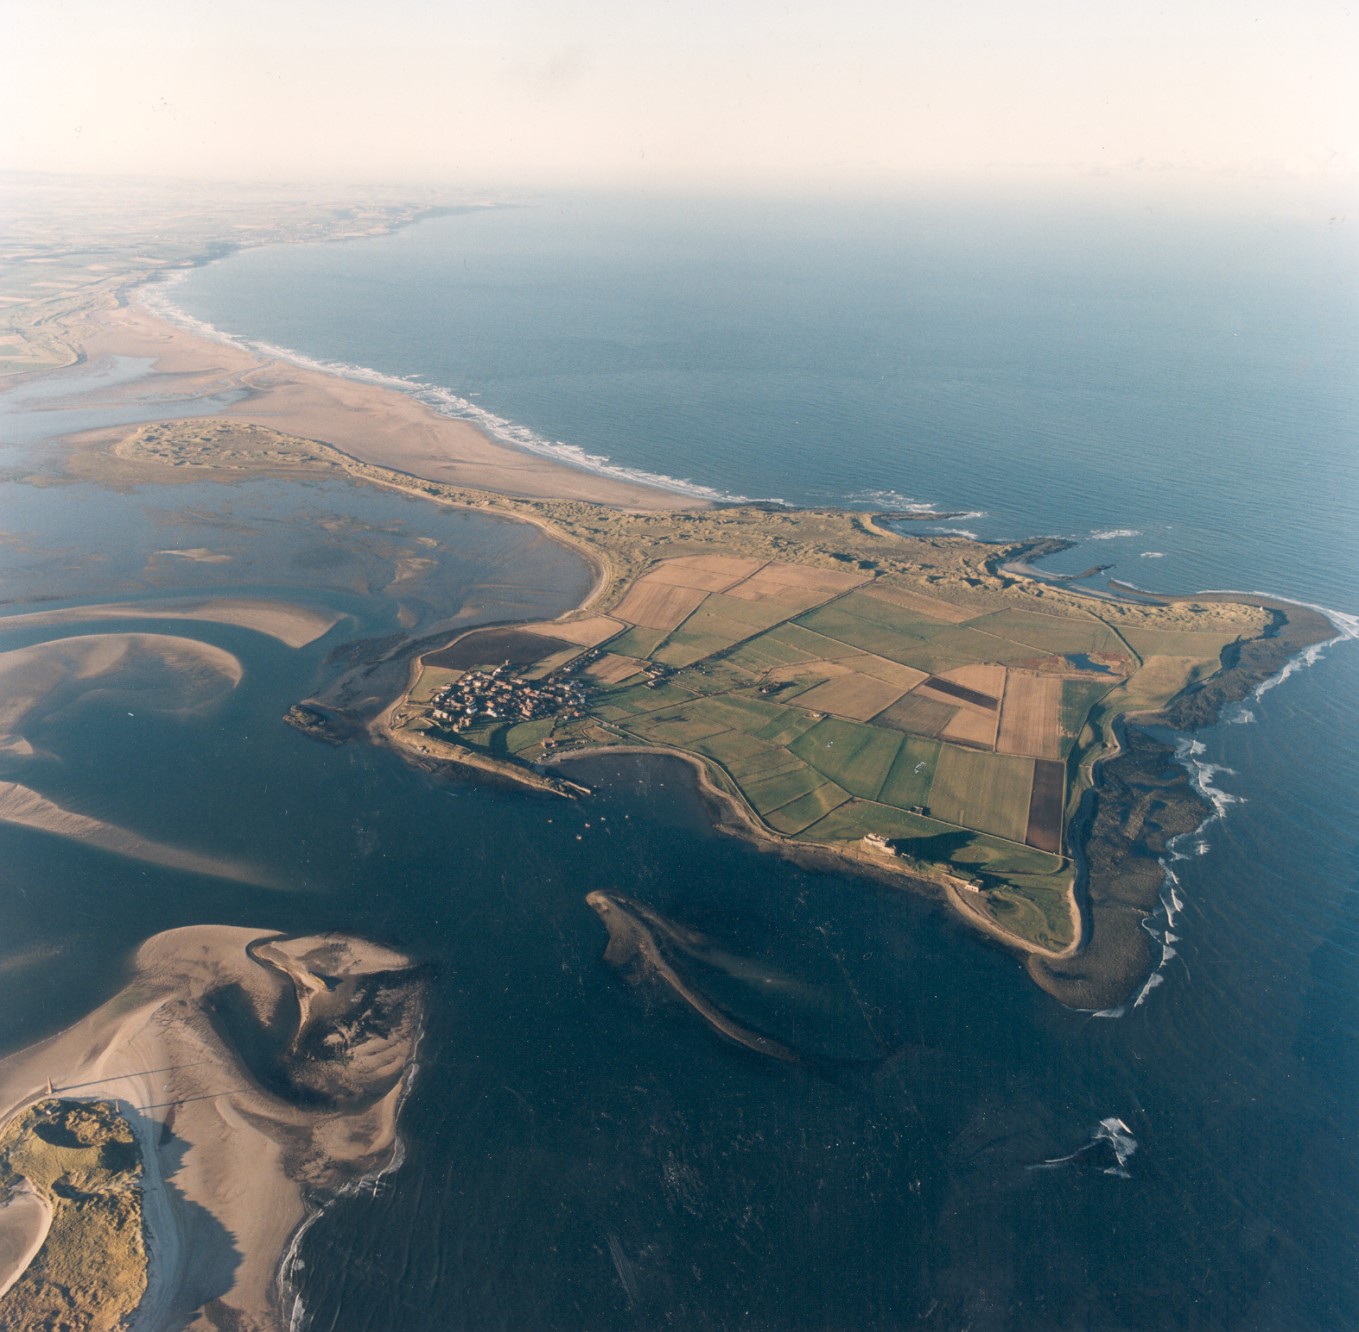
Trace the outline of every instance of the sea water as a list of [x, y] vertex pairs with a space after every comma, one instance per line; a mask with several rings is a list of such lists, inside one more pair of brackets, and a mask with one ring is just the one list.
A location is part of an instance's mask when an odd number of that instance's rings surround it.
[[[69, 804], [199, 848], [260, 857], [285, 887], [253, 890], [141, 866], [29, 832], [3, 830], [7, 1049], [67, 1021], [116, 986], [120, 954], [153, 930], [198, 921], [355, 930], [411, 950], [432, 965], [430, 1017], [395, 1174], [330, 1208], [302, 1240], [293, 1274], [308, 1325], [321, 1329], [563, 1326], [1332, 1327], [1359, 1319], [1351, 1241], [1359, 1218], [1352, 1106], [1359, 1073], [1358, 650], [1342, 640], [1204, 735], [1192, 756], [1223, 813], [1181, 848], [1159, 981], [1115, 1017], [1070, 1012], [1035, 988], [1013, 959], [917, 898], [798, 867], [713, 833], [683, 766], [620, 757], [576, 769], [598, 794], [580, 803], [423, 777], [377, 749], [320, 747], [277, 723], [284, 708], [334, 673], [333, 648], [393, 629], [377, 550], [354, 533], [367, 591], [328, 575], [336, 550], [288, 515], [347, 514], [441, 542], [445, 603], [495, 619], [494, 570], [512, 571], [517, 613], [569, 605], [585, 575], [570, 555], [504, 543], [507, 526], [329, 483], [109, 493], [80, 485], [32, 492], [7, 481], [9, 560], [36, 598], [75, 560], [88, 511], [118, 531], [157, 512], [142, 546], [84, 565], [67, 598], [109, 596], [164, 544], [208, 546], [231, 530], [262, 566], [230, 590], [323, 601], [351, 617], [301, 653], [223, 625], [191, 630], [246, 661], [241, 689], [210, 716], [139, 720], [88, 712], [45, 719], [37, 787]], [[1343, 236], [1304, 224], [1033, 209], [992, 216], [968, 208], [582, 201], [442, 218], [373, 242], [249, 251], [197, 272], [167, 294], [184, 310], [231, 333], [373, 374], [419, 377], [415, 391], [532, 445], [728, 494], [968, 514], [921, 524], [1001, 538], [1056, 533], [1083, 539], [1058, 568], [1115, 562], [1117, 575], [1156, 587], [1253, 587], [1355, 612], [1353, 301], [1341, 282]], [[726, 968], [722, 1002], [740, 1019], [805, 1054], [788, 1067], [723, 1042], [684, 1006], [627, 986], [600, 961], [606, 936], [583, 898], [594, 889], [624, 893], [708, 940]]]

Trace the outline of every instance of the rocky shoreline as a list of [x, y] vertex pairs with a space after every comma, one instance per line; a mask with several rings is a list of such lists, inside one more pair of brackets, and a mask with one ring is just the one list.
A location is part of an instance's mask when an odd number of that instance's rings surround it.
[[1274, 618], [1267, 635], [1235, 645], [1224, 653], [1223, 670], [1184, 691], [1160, 713], [1119, 725], [1120, 753], [1098, 765], [1094, 787], [1087, 794], [1068, 838], [1079, 865], [1076, 891], [1083, 915], [1085, 943], [1071, 959], [1058, 961], [1031, 954], [1026, 964], [1034, 981], [1068, 1007], [1105, 1011], [1125, 1002], [1156, 965], [1155, 941], [1142, 923], [1158, 908], [1166, 876], [1163, 859], [1173, 838], [1196, 831], [1212, 813], [1211, 803], [1196, 789], [1186, 768], [1177, 760], [1175, 746], [1153, 733], [1152, 726], [1188, 733], [1216, 724], [1226, 706], [1244, 699], [1301, 653], [1336, 636], [1330, 619], [1311, 608], [1258, 596], [1249, 600], [1269, 610]]

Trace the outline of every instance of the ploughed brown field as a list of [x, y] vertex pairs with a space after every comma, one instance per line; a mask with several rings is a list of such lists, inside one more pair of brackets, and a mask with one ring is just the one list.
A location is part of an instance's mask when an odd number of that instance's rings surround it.
[[1026, 837], [1028, 844], [1042, 850], [1055, 853], [1061, 850], [1063, 814], [1064, 764], [1053, 760], [1040, 760], [1035, 763]]
[[445, 648], [427, 655], [424, 659], [429, 666], [457, 669], [466, 669], [478, 665], [495, 666], [508, 663], [512, 666], [526, 666], [559, 652], [580, 646], [564, 638], [555, 638], [516, 628], [472, 632]]

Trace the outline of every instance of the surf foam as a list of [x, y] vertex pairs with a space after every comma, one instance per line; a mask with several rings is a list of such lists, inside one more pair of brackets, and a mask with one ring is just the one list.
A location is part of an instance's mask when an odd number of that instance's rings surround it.
[[1110, 1116], [1101, 1120], [1092, 1132], [1090, 1140], [1070, 1154], [1029, 1165], [1029, 1170], [1045, 1170], [1058, 1168], [1076, 1161], [1087, 1152], [1098, 1149], [1106, 1143], [1113, 1156], [1113, 1163], [1103, 1168], [1103, 1174], [1126, 1179], [1131, 1177], [1126, 1164], [1138, 1150], [1139, 1144], [1128, 1125], [1120, 1117]]
[[450, 389], [413, 376], [394, 375], [357, 364], [316, 358], [288, 347], [229, 333], [186, 312], [171, 299], [170, 290], [184, 281], [190, 269], [162, 275], [155, 284], [141, 289], [140, 300], [151, 312], [199, 336], [257, 355], [288, 362], [303, 368], [401, 392], [448, 418], [468, 421], [496, 441], [585, 471], [622, 481], [642, 484], [713, 502], [732, 503], [760, 502], [786, 505], [788, 501], [775, 497], [748, 497], [683, 478], [626, 466], [567, 441], [555, 440], [478, 405]]

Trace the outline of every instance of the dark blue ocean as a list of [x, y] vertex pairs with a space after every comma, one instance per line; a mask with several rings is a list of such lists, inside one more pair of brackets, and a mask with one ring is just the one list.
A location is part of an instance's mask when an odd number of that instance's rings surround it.
[[1359, 610], [1359, 241], [1336, 221], [1119, 208], [1093, 200], [1040, 202], [931, 199], [912, 204], [588, 199], [438, 218], [385, 238], [338, 245], [257, 248], [192, 273], [169, 296], [216, 327], [324, 359], [424, 381], [435, 399], [529, 445], [688, 482], [699, 491], [815, 504], [920, 505], [967, 516], [939, 524], [989, 537], [1048, 534], [1109, 538], [1072, 556], [1079, 565], [1118, 560], [1118, 576], [1179, 591], [1230, 583]]
[[[319, 597], [351, 618], [300, 655], [224, 627], [201, 633], [240, 655], [248, 673], [228, 711], [203, 721], [166, 719], [129, 762], [118, 718], [52, 717], [41, 739], [52, 763], [23, 779], [70, 804], [133, 822], [139, 796], [177, 781], [149, 831], [211, 849], [249, 847], [297, 890], [249, 892], [142, 869], [4, 828], [5, 955], [52, 946], [78, 964], [79, 985], [37, 994], [22, 968], [0, 971], [13, 1046], [74, 1017], [117, 983], [108, 948], [193, 919], [361, 931], [421, 954], [435, 975], [420, 1074], [403, 1116], [405, 1162], [378, 1189], [334, 1204], [304, 1236], [295, 1279], [314, 1329], [569, 1328], [1330, 1328], [1359, 1325], [1359, 1142], [1359, 644], [1359, 305], [1352, 228], [1288, 215], [940, 196], [909, 202], [560, 199], [441, 217], [372, 241], [243, 250], [152, 294], [226, 333], [406, 387], [525, 446], [715, 494], [918, 510], [920, 530], [1075, 538], [1054, 570], [1113, 564], [1112, 575], [1157, 589], [1237, 588], [1293, 597], [1337, 612], [1337, 639], [1201, 736], [1194, 770], [1219, 811], [1174, 867], [1167, 950], [1154, 980], [1116, 1017], [1070, 1012], [1034, 987], [1015, 960], [919, 900], [785, 862], [714, 833], [684, 771], [668, 761], [615, 760], [589, 769], [596, 796], [578, 804], [426, 778], [379, 751], [321, 748], [276, 723], [285, 706], [334, 674], [331, 648], [394, 629], [377, 568], [394, 553], [310, 517], [349, 513], [400, 543], [431, 535], [442, 550], [420, 614], [496, 618], [495, 603], [544, 614], [580, 595], [580, 566], [480, 515], [428, 516], [420, 505], [340, 485], [191, 486], [182, 494], [0, 484], [0, 520], [48, 553], [4, 552], [20, 599], [51, 596], [96, 514], [121, 535], [117, 566], [90, 566], [79, 596], [124, 596], [172, 518], [178, 545], [237, 542], [240, 562], [175, 574], [261, 595]], [[625, 893], [709, 940], [727, 968], [704, 978], [728, 1009], [807, 1056], [791, 1068], [725, 1043], [678, 1002], [624, 985], [601, 961], [606, 936], [583, 897], [595, 888]], [[117, 794], [68, 761], [74, 753], [122, 756]], [[259, 789], [283, 782], [290, 815]]]

